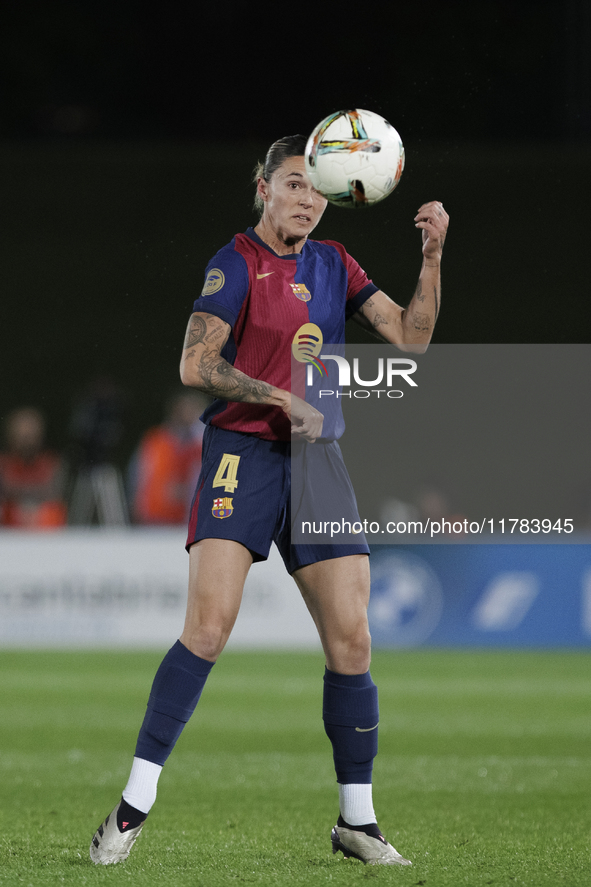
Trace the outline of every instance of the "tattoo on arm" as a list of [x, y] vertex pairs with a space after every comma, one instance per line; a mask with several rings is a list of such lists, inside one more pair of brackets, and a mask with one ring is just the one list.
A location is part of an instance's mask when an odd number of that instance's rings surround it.
[[[367, 312], [366, 308], [375, 309], [375, 301], [370, 297], [357, 311], [357, 318], [362, 326], [369, 331], [372, 332], [376, 330], [381, 326], [388, 325], [388, 320], [377, 311], [371, 317], [371, 311]], [[383, 338], [380, 333], [376, 333], [377, 337], [383, 340]]]
[[211, 343], [216, 341], [220, 339], [224, 334], [224, 330], [222, 326], [216, 326], [205, 336], [204, 343]]
[[[423, 333], [431, 330], [437, 319], [439, 312], [439, 294], [436, 284], [433, 289], [434, 299], [434, 307], [432, 315], [421, 311], [411, 311], [409, 319], [414, 329], [419, 332]], [[422, 282], [419, 278], [413, 299], [421, 303], [425, 303], [426, 295], [422, 287]]]
[[253, 379], [236, 369], [221, 356], [221, 350], [229, 334], [230, 329], [229, 325], [216, 316], [205, 313], [196, 312], [191, 316], [184, 344], [185, 355], [184, 362], [190, 361], [189, 368], [190, 378], [194, 379], [194, 385], [200, 390], [210, 395], [224, 400], [254, 403], [267, 403], [270, 395], [275, 391], [274, 386], [257, 379]]
[[371, 299], [368, 299], [364, 304], [360, 306], [356, 313], [357, 319], [363, 318], [362, 325], [367, 328], [369, 322], [366, 316], [365, 310], [369, 302], [371, 308]]
[[422, 332], [428, 331], [431, 327], [431, 319], [429, 315], [425, 313], [414, 312], [412, 315], [412, 324], [415, 330]]
[[204, 317], [198, 313], [194, 313], [191, 317], [185, 339], [184, 348], [186, 349], [190, 348], [199, 343], [203, 343], [205, 339], [205, 335], [207, 331], [207, 323]]
[[201, 345], [206, 346], [208, 342], [211, 347], [215, 347], [214, 343], [219, 343], [217, 347], [221, 350], [229, 334], [229, 325], [216, 316], [207, 313], [195, 312], [190, 318], [183, 348], [185, 350], [194, 349], [185, 359], [192, 356], [196, 353], [196, 346]]
[[199, 388], [212, 396], [226, 400], [255, 403], [264, 403], [273, 391], [273, 386], [261, 380], [252, 379], [236, 369], [220, 356], [217, 350], [203, 351], [199, 365], [199, 370], [202, 382]]

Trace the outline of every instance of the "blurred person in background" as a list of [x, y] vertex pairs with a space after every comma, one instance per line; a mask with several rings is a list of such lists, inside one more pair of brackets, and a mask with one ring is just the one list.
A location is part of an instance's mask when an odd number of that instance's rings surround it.
[[65, 464], [61, 457], [44, 449], [45, 432], [46, 428], [44, 417], [38, 409], [31, 407], [14, 409], [7, 417], [5, 424], [6, 450], [0, 454], [0, 523], [4, 526], [33, 530], [48, 529], [64, 526], [68, 517], [64, 500]]
[[115, 456], [122, 439], [124, 430], [124, 417], [127, 397], [118, 382], [107, 374], [99, 374], [92, 378], [83, 390], [74, 406], [69, 426], [71, 461], [76, 470], [82, 470], [105, 464], [111, 464], [116, 461]]
[[117, 450], [123, 437], [125, 410], [128, 397], [117, 381], [107, 374], [99, 374], [89, 381], [74, 408], [69, 427], [70, 441], [70, 457], [74, 479], [69, 508], [69, 524], [83, 526], [96, 524], [107, 526], [122, 526], [128, 523], [128, 509], [120, 470], [117, 465]]
[[423, 523], [427, 521], [439, 523], [442, 527], [444, 535], [452, 535], [456, 538], [463, 533], [454, 532], [449, 528], [456, 523], [463, 523], [467, 516], [454, 506], [449, 490], [441, 482], [432, 480], [425, 483], [417, 492], [415, 500], [419, 518]]
[[194, 391], [182, 391], [169, 398], [165, 408], [165, 418], [162, 424], [148, 430], [141, 440], [137, 450], [132, 459], [129, 472], [129, 496], [134, 523], [158, 525], [173, 525], [186, 523], [192, 494], [200, 471], [204, 425], [200, 422], [199, 417], [209, 403], [206, 397]]

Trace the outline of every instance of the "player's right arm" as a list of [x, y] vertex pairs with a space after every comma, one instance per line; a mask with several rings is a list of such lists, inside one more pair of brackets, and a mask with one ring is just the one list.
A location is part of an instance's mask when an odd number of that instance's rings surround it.
[[181, 380], [184, 385], [198, 389], [212, 397], [228, 401], [271, 405], [280, 407], [291, 420], [292, 433], [312, 442], [321, 436], [323, 415], [309, 404], [287, 391], [276, 387], [262, 380], [255, 379], [238, 370], [222, 357], [221, 352], [228, 339], [231, 329], [230, 325], [215, 315], [202, 312], [194, 312], [190, 317], [185, 338], [180, 368]]

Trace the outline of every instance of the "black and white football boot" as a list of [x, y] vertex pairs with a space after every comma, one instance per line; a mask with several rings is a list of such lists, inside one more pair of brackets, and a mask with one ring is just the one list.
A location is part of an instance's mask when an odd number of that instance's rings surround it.
[[118, 822], [118, 812], [122, 802], [120, 801], [109, 816], [105, 820], [94, 834], [90, 847], [90, 858], [96, 864], [108, 865], [117, 863], [126, 859], [143, 827], [145, 820], [135, 827], [131, 827], [132, 823], [122, 820], [120, 829]]
[[346, 823], [340, 815], [337, 822], [331, 833], [333, 855], [341, 851], [345, 858], [356, 858], [365, 864], [376, 865], [412, 865], [411, 861], [400, 855], [393, 846], [386, 841], [376, 823], [360, 826], [353, 826]]

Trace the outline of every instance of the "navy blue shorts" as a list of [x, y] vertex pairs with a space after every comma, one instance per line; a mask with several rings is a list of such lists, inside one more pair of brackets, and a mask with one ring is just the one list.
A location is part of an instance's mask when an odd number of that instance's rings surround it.
[[[186, 548], [201, 539], [216, 538], [237, 541], [249, 549], [255, 561], [266, 560], [273, 541], [277, 546], [289, 573], [308, 564], [354, 554], [370, 554], [363, 532], [338, 534], [343, 541], [334, 541], [330, 533], [317, 534], [318, 524], [325, 518], [327, 503], [333, 503], [332, 512], [349, 521], [360, 521], [354, 494], [337, 442], [317, 443], [271, 441], [248, 435], [225, 430], [209, 425], [204, 432], [201, 472], [191, 507]], [[296, 545], [292, 540], [292, 524], [298, 531]]]

